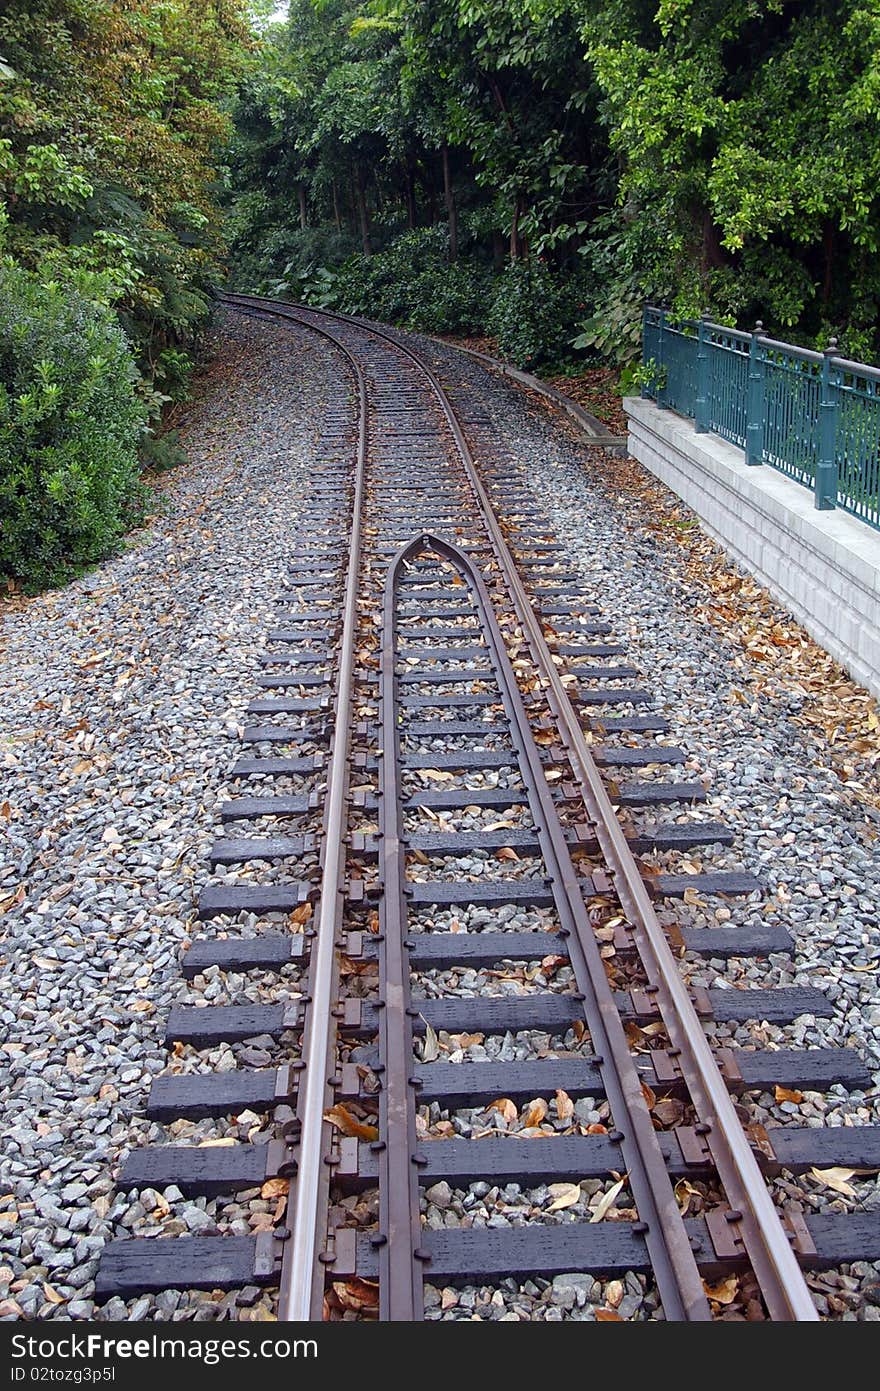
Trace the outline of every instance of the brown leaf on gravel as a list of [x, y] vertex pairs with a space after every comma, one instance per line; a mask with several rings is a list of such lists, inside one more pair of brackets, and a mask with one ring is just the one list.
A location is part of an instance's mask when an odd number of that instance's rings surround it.
[[574, 1112], [574, 1105], [568, 1094], [564, 1090], [558, 1089], [555, 1094], [557, 1115], [560, 1120], [565, 1121], [570, 1120]]
[[529, 1103], [523, 1117], [523, 1123], [525, 1127], [534, 1127], [539, 1126], [546, 1116], [549, 1109], [547, 1102], [542, 1098], [536, 1098]]
[[778, 1102], [790, 1102], [800, 1106], [804, 1099], [802, 1093], [795, 1090], [791, 1090], [777, 1084], [774, 1089], [775, 1100]]
[[26, 891], [24, 885], [20, 885], [14, 893], [0, 901], [0, 915], [2, 915], [24, 902], [26, 895]]
[[491, 1102], [484, 1108], [486, 1113], [497, 1111], [508, 1124], [517, 1119], [518, 1113], [517, 1108], [512, 1100], [508, 1098], [497, 1098]]
[[300, 926], [304, 925], [311, 919], [313, 911], [312, 905], [309, 901], [300, 905], [290, 913], [290, 923]]
[[651, 1113], [661, 1127], [668, 1128], [681, 1123], [685, 1113], [685, 1107], [683, 1102], [676, 1098], [667, 1097], [657, 1101]]
[[286, 1195], [289, 1191], [289, 1180], [285, 1178], [276, 1177], [267, 1180], [262, 1186], [260, 1192], [261, 1198], [265, 1199], [269, 1199]]
[[739, 1288], [739, 1283], [737, 1275], [729, 1275], [713, 1285], [704, 1280], [703, 1285], [706, 1294], [710, 1301], [724, 1305], [731, 1303], [737, 1296]]
[[350, 1137], [355, 1137], [364, 1141], [372, 1141], [378, 1139], [379, 1135], [378, 1127], [358, 1120], [342, 1103], [338, 1103], [324, 1115], [324, 1120], [334, 1125], [344, 1134]]
[[347, 1281], [333, 1281], [332, 1288], [334, 1293], [342, 1308], [358, 1312], [369, 1310], [377, 1310], [379, 1302], [379, 1288], [377, 1283], [355, 1278]]
[[496, 851], [496, 858], [500, 860], [513, 861], [519, 861], [520, 857], [512, 847], [502, 847]]
[[609, 1308], [601, 1308], [596, 1310], [595, 1317], [597, 1321], [624, 1321], [621, 1317], [617, 1310]]

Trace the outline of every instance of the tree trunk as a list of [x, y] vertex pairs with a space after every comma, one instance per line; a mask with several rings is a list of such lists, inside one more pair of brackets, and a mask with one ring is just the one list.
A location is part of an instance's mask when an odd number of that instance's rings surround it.
[[522, 257], [522, 245], [519, 230], [519, 223], [523, 208], [521, 195], [517, 194], [513, 210], [510, 238], [509, 254], [511, 262], [518, 262]]
[[404, 173], [404, 187], [408, 230], [414, 230], [416, 225], [415, 177], [412, 157], [408, 156]]
[[835, 227], [830, 221], [826, 221], [823, 235], [824, 269], [822, 297], [822, 309], [827, 312], [831, 298], [833, 286], [833, 272], [835, 249]]
[[361, 235], [362, 251], [368, 257], [372, 255], [364, 176], [362, 167], [358, 165], [356, 170], [355, 183], [355, 194]]
[[306, 192], [304, 186], [301, 182], [298, 186], [299, 210], [299, 215], [300, 229], [305, 231], [308, 225], [307, 214]]
[[507, 247], [503, 235], [497, 231], [493, 231], [493, 267], [496, 272], [501, 271], [505, 261], [507, 251]]
[[332, 180], [332, 195], [334, 220], [337, 231], [341, 230], [341, 216], [337, 183], [335, 179]]
[[449, 155], [448, 145], [444, 142], [442, 149], [442, 157], [445, 201], [448, 221], [449, 237], [448, 251], [449, 261], [454, 264], [458, 258], [458, 235], [457, 210], [450, 172]]

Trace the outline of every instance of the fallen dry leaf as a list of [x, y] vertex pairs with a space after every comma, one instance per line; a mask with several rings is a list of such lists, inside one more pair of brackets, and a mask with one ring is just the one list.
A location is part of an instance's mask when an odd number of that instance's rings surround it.
[[855, 1176], [857, 1170], [840, 1167], [833, 1167], [828, 1169], [821, 1170], [816, 1168], [811, 1168], [810, 1173], [813, 1178], [822, 1185], [844, 1196], [852, 1197], [856, 1196], [856, 1191], [847, 1180]]
[[705, 1293], [710, 1300], [720, 1304], [730, 1304], [738, 1295], [738, 1278], [735, 1274], [724, 1278], [713, 1286], [704, 1280], [703, 1285]]
[[556, 1091], [555, 1095], [557, 1115], [560, 1120], [567, 1121], [572, 1118], [574, 1111], [574, 1104], [569, 1096], [565, 1091], [560, 1089]]
[[547, 1209], [548, 1212], [559, 1211], [573, 1206], [582, 1201], [583, 1194], [579, 1184], [569, 1183], [557, 1183], [549, 1185], [548, 1192], [553, 1197], [553, 1201]]
[[486, 1106], [485, 1111], [487, 1113], [494, 1111], [501, 1115], [505, 1122], [510, 1123], [517, 1119], [518, 1111], [513, 1101], [508, 1098], [497, 1098]]
[[347, 1281], [334, 1281], [332, 1285], [333, 1291], [341, 1306], [345, 1309], [356, 1311], [361, 1311], [367, 1309], [377, 1309], [379, 1302], [379, 1292], [378, 1283], [355, 1278]]
[[591, 1212], [589, 1223], [596, 1223], [602, 1220], [614, 1205], [626, 1182], [625, 1177], [617, 1181], [602, 1197], [596, 1207]]
[[378, 1139], [379, 1135], [378, 1128], [374, 1125], [359, 1121], [342, 1103], [338, 1103], [324, 1115], [324, 1119], [338, 1128], [343, 1134], [365, 1141], [372, 1141]]
[[615, 1309], [607, 1308], [601, 1308], [596, 1310], [595, 1317], [597, 1321], [623, 1321], [620, 1315]]
[[425, 1021], [425, 1035], [422, 1050], [422, 1062], [430, 1062], [436, 1060], [440, 1053], [439, 1040], [436, 1032], [429, 1022]]
[[528, 1107], [523, 1117], [523, 1124], [527, 1127], [532, 1127], [539, 1126], [546, 1116], [549, 1108], [547, 1102], [541, 1098], [536, 1098], [528, 1104]]
[[262, 1186], [260, 1192], [261, 1198], [266, 1199], [274, 1198], [285, 1195], [289, 1192], [289, 1180], [285, 1178], [275, 1177], [267, 1180]]
[[794, 1090], [790, 1090], [777, 1084], [774, 1089], [775, 1100], [778, 1102], [790, 1102], [799, 1105], [803, 1102], [803, 1096], [801, 1092]]
[[311, 902], [307, 902], [300, 905], [290, 913], [290, 919], [291, 923], [301, 926], [308, 922], [312, 916], [313, 910]]

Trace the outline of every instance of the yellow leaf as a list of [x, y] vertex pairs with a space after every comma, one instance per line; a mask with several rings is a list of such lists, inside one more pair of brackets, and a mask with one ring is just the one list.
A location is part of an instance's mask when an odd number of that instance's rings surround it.
[[798, 1091], [788, 1089], [777, 1084], [774, 1089], [775, 1098], [777, 1102], [783, 1102], [785, 1101], [800, 1105], [804, 1099], [802, 1094]]
[[596, 1223], [602, 1220], [614, 1205], [617, 1198], [624, 1186], [626, 1179], [622, 1178], [615, 1183], [603, 1196], [597, 1206], [591, 1211], [590, 1223]]
[[707, 1281], [703, 1282], [704, 1291], [709, 1299], [720, 1304], [730, 1304], [738, 1295], [738, 1279], [736, 1275], [731, 1275], [722, 1279], [716, 1285], [710, 1285]]
[[548, 1191], [554, 1200], [546, 1210], [550, 1212], [558, 1211], [569, 1208], [582, 1201], [583, 1194], [579, 1184], [569, 1183], [550, 1184]]

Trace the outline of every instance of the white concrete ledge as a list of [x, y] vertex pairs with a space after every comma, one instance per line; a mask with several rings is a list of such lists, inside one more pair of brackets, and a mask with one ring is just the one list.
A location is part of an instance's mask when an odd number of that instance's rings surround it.
[[811, 491], [767, 465], [747, 467], [743, 451], [711, 434], [696, 434], [692, 422], [636, 396], [623, 401], [629, 420], [629, 453], [690, 506], [708, 533], [802, 623], [810, 635], [876, 696], [880, 697], [880, 533], [842, 510], [816, 511]]

